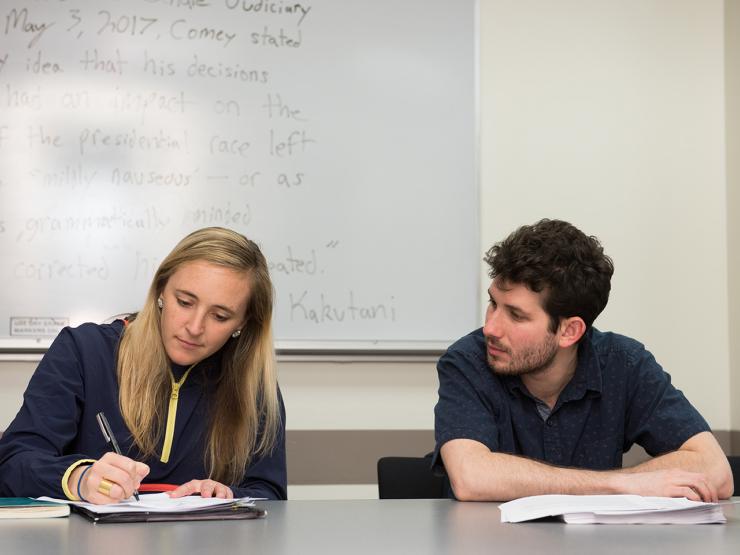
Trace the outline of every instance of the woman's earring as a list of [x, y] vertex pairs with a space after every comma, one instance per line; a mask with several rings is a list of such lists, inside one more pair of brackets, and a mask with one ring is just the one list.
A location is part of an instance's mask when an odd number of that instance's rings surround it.
[[242, 330], [238, 329], [230, 336], [233, 338], [238, 338], [240, 335]]
[[159, 309], [163, 309], [163, 304], [164, 306], [163, 300], [160, 296], [157, 300], [157, 305]]

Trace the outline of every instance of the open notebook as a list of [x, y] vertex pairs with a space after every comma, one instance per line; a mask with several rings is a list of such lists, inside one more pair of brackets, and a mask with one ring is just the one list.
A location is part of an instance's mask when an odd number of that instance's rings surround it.
[[103, 505], [41, 497], [40, 500], [70, 505], [74, 511], [96, 522], [145, 522], [187, 520], [223, 520], [260, 518], [266, 516], [266, 511], [255, 506], [255, 498], [222, 499], [193, 496], [178, 498], [170, 498], [165, 492], [156, 494], [141, 494], [139, 502], [132, 498], [115, 504]]
[[567, 523], [636, 524], [683, 524], [726, 523], [726, 518], [720, 504], [696, 502], [683, 498], [645, 497], [634, 495], [543, 495], [522, 498], [500, 505], [501, 522], [521, 522], [548, 517], [560, 517]]

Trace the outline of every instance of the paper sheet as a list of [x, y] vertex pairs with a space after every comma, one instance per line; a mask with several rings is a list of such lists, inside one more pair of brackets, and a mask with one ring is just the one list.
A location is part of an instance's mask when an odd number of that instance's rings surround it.
[[158, 493], [154, 494], [140, 494], [140, 501], [136, 501], [133, 497], [119, 503], [104, 505], [98, 505], [90, 503], [72, 501], [47, 497], [40, 497], [39, 500], [61, 503], [83, 507], [98, 514], [132, 512], [185, 512], [218, 505], [224, 505], [236, 503], [246, 506], [253, 505], [256, 498], [247, 497], [232, 499], [206, 498], [198, 496], [190, 496], [178, 498], [171, 498], [167, 493]]
[[624, 522], [640, 521], [639, 515], [658, 513], [666, 513], [664, 517], [670, 516], [678, 521], [696, 521], [698, 517], [710, 517], [703, 522], [724, 522], [722, 512], [718, 505], [693, 501], [684, 498], [646, 497], [635, 495], [542, 495], [522, 498], [500, 505], [501, 522], [520, 522], [552, 516], [593, 514], [591, 515], [611, 515], [610, 521], [617, 521], [620, 515], [626, 517]]

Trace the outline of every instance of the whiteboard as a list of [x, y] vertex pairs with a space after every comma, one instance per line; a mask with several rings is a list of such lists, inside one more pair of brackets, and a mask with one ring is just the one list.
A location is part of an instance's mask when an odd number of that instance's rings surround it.
[[275, 337], [286, 345], [393, 344], [449, 341], [476, 327], [480, 260], [476, 164], [476, 2], [340, 0], [301, 2], [247, 0], [15, 1], [0, 7], [0, 285], [0, 349], [48, 342], [62, 325], [102, 320], [139, 309], [157, 264], [187, 232], [213, 224], [234, 229], [260, 243], [268, 259], [276, 292]]

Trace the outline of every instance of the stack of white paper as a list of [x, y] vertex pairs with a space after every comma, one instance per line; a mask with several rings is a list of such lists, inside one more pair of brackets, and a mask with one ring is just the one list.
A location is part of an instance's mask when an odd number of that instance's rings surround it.
[[520, 522], [547, 517], [561, 517], [566, 523], [639, 524], [680, 524], [725, 523], [726, 519], [721, 505], [692, 501], [685, 498], [646, 497], [635, 495], [543, 495], [522, 498], [500, 505], [501, 522]]

